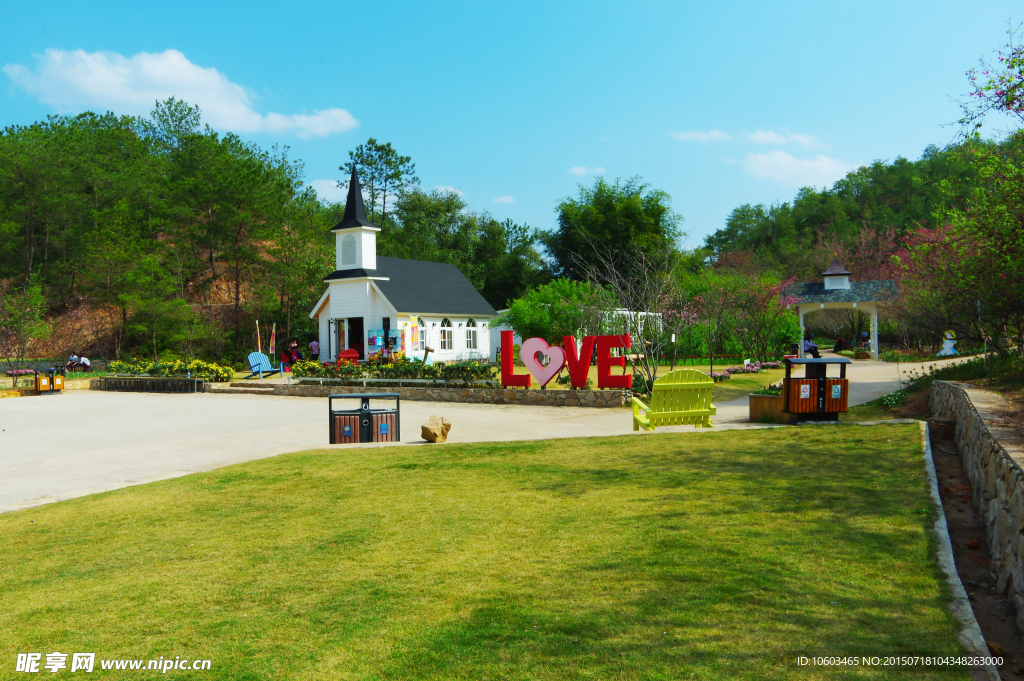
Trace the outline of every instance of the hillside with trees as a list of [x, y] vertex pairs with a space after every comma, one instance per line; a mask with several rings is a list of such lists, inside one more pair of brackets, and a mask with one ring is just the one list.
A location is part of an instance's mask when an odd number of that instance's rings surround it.
[[[29, 327], [13, 317], [27, 314], [33, 320], [31, 355], [57, 357], [75, 349], [109, 359], [126, 355], [207, 357], [236, 363], [255, 346], [255, 319], [268, 328], [275, 322], [285, 338], [311, 339], [316, 331], [307, 314], [324, 289], [323, 278], [334, 269], [334, 239], [329, 230], [339, 220], [345, 206], [322, 201], [303, 181], [303, 163], [289, 159], [286, 148], [261, 149], [233, 134], [222, 135], [200, 124], [201, 111], [173, 98], [158, 104], [148, 119], [92, 113], [53, 117], [33, 125], [7, 127], [0, 135], [0, 288], [8, 323]], [[411, 160], [372, 139], [352, 152], [349, 160], [368, 180], [368, 201], [382, 230], [379, 254], [458, 264], [492, 304], [498, 308], [548, 278], [531, 228], [472, 212], [457, 194], [442, 191], [426, 192], [415, 185]]]

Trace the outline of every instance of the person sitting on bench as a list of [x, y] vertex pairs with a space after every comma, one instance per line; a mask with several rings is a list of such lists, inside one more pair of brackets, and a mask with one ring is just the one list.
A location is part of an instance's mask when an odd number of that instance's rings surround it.
[[89, 359], [82, 355], [79, 359], [79, 369], [83, 372], [87, 372], [91, 371], [91, 363]]
[[65, 365], [65, 371], [74, 371], [78, 367], [80, 359], [76, 352], [72, 351]]
[[810, 354], [814, 358], [820, 358], [818, 347], [811, 339], [813, 335], [806, 335], [803, 344], [803, 350], [805, 355]]
[[839, 337], [836, 341], [833, 351], [837, 353], [845, 349], [845, 344], [843, 338]]

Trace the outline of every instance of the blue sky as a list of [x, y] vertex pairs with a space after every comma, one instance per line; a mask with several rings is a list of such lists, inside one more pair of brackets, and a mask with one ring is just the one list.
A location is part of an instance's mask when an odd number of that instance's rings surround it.
[[52, 113], [92, 109], [144, 115], [156, 99], [174, 95], [200, 105], [213, 128], [234, 131], [264, 147], [280, 143], [305, 162], [306, 180], [328, 193], [349, 150], [372, 136], [413, 157], [424, 188], [455, 187], [473, 209], [547, 230], [555, 225], [555, 205], [600, 172], [610, 179], [637, 175], [671, 195], [693, 247], [720, 226], [737, 204], [789, 200], [800, 186], [831, 184], [848, 170], [876, 159], [917, 158], [928, 144], [944, 145], [955, 137], [956, 99], [966, 93], [965, 71], [1004, 43], [1008, 20], [1024, 20], [1018, 3], [990, 0], [984, 3], [900, 2], [822, 3], [536, 2], [354, 3], [51, 3], [44, 9], [26, 2], [7, 7], [0, 28], [0, 125], [26, 124]]

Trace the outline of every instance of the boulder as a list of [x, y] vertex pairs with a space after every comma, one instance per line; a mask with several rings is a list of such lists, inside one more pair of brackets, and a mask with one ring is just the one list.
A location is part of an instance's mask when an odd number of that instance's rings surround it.
[[437, 443], [441, 443], [446, 442], [447, 436], [451, 428], [451, 421], [444, 417], [431, 416], [426, 423], [421, 426], [421, 437], [428, 442]]

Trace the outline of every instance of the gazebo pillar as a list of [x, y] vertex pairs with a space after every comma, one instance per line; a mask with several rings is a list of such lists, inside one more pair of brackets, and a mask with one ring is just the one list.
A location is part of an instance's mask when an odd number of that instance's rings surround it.
[[878, 324], [878, 316], [877, 307], [873, 307], [871, 313], [871, 352], [874, 360], [878, 360], [879, 358]]
[[800, 337], [798, 345], [798, 358], [804, 358], [804, 347], [803, 342], [805, 337], [804, 316], [804, 306], [798, 306], [799, 315]]

